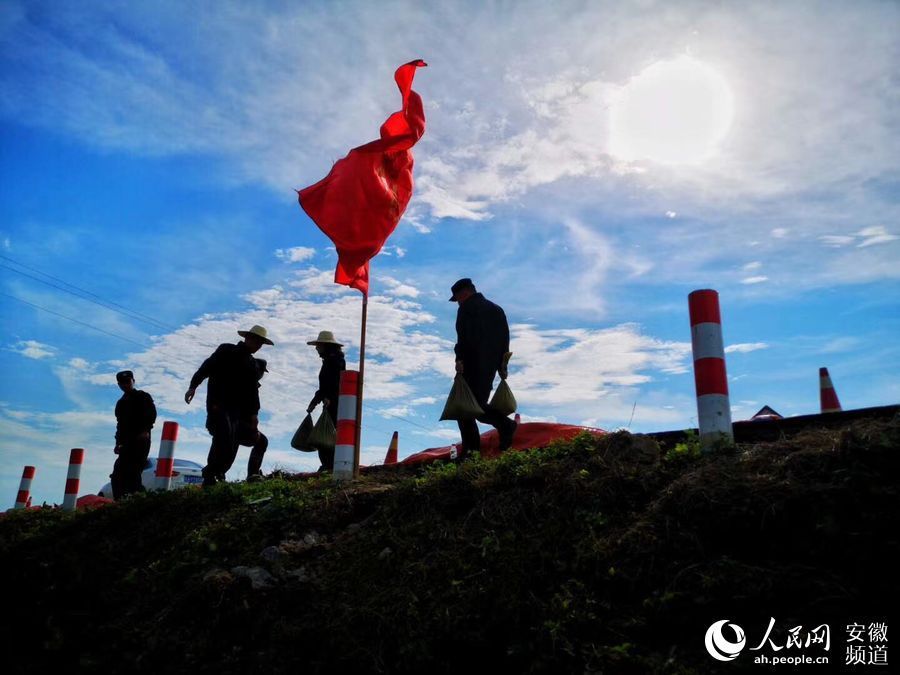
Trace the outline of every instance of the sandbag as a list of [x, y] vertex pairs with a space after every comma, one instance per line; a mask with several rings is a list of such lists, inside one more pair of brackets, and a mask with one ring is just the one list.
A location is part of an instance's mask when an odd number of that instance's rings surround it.
[[336, 429], [327, 410], [323, 405], [323, 409], [306, 443], [315, 450], [329, 451], [334, 449], [336, 440]]
[[507, 416], [515, 412], [517, 408], [517, 402], [506, 380], [502, 379], [489, 403], [490, 408], [502, 415]]
[[313, 430], [314, 425], [310, 414], [308, 413], [303, 420], [292, 437], [290, 444], [296, 450], [307, 452], [312, 452], [316, 450], [309, 445], [309, 438]]
[[[517, 408], [517, 402], [505, 378], [501, 374], [501, 382], [495, 391], [489, 405], [493, 410], [505, 416], [507, 416], [515, 412]], [[505, 352], [503, 359], [503, 367], [501, 373], [507, 369], [512, 352]]]
[[483, 410], [475, 398], [470, 388], [461, 374], [457, 374], [455, 378], [445, 406], [439, 420], [459, 420], [472, 419], [483, 414]]

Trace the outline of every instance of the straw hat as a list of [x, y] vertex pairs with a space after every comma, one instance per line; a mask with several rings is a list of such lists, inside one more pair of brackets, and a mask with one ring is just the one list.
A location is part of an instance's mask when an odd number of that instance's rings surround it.
[[320, 331], [320, 332], [316, 340], [311, 341], [307, 342], [308, 345], [331, 344], [341, 347], [344, 345], [335, 340], [333, 333], [330, 331]]
[[263, 327], [259, 325], [255, 325], [248, 331], [237, 331], [239, 336], [246, 338], [253, 335], [261, 339], [264, 344], [271, 345], [275, 345], [267, 336], [267, 330]]

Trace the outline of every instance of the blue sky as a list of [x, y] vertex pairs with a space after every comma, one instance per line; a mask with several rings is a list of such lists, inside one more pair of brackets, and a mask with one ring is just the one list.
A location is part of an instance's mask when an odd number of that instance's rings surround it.
[[[437, 420], [452, 378], [455, 306], [446, 301], [452, 281], [466, 275], [506, 310], [513, 332], [510, 382], [524, 418], [620, 428], [651, 432], [696, 424], [686, 297], [692, 289], [711, 287], [720, 291], [734, 419], [745, 419], [766, 403], [788, 416], [818, 411], [818, 367], [828, 366], [844, 408], [898, 403], [900, 263], [899, 7], [895, 2], [677, 3], [645, 1], [630, 3], [354, 3], [122, 3], [5, 2], [0, 8], [0, 437], [0, 493], [13, 500], [23, 464], [36, 464], [35, 499], [61, 502], [69, 447], [87, 449], [82, 492], [96, 491], [112, 469], [116, 370], [130, 367], [166, 418], [183, 425], [177, 453], [203, 463], [208, 447], [201, 400], [189, 407], [181, 400], [191, 374], [214, 347], [257, 322], [268, 327], [277, 346], [263, 350], [271, 371], [262, 388], [262, 425], [272, 441], [264, 468], [313, 469], [318, 463], [287, 445], [315, 388], [319, 361], [306, 341], [328, 328], [347, 344], [350, 362], [358, 357], [359, 294], [331, 283], [336, 253], [297, 205], [294, 190], [319, 180], [350, 148], [369, 141], [400, 100], [391, 77], [396, 66], [418, 57], [428, 62], [413, 85], [424, 99], [428, 128], [416, 149], [416, 193], [404, 218], [373, 266], [362, 461], [380, 462], [393, 430], [400, 431], [400, 456], [456, 440], [455, 424]], [[666, 127], [673, 114], [657, 90], [672, 83], [693, 127]], [[229, 479], [244, 475], [247, 451], [243, 448]], [[689, 71], [683, 83], [671, 64]]]

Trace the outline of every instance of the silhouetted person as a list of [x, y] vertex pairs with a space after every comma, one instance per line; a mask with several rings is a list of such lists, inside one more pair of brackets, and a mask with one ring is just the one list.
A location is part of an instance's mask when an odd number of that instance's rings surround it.
[[[316, 340], [310, 341], [306, 344], [315, 346], [318, 353], [322, 360], [319, 376], [319, 387], [306, 410], [309, 414], [321, 402], [336, 426], [337, 420], [341, 373], [347, 368], [342, 350], [343, 345], [335, 340], [332, 331], [320, 331]], [[320, 471], [333, 471], [334, 450], [318, 450], [321, 466]]]
[[117, 426], [115, 437], [116, 443], [114, 452], [118, 455], [111, 476], [111, 486], [114, 499], [118, 500], [130, 494], [143, 491], [142, 474], [148, 459], [151, 443], [151, 430], [156, 421], [157, 413], [152, 397], [146, 392], [134, 388], [135, 383], [132, 371], [126, 370], [116, 374], [117, 382], [123, 394], [116, 404], [115, 411]]
[[226, 343], [219, 346], [211, 356], [207, 358], [192, 378], [185, 396], [185, 402], [190, 404], [199, 385], [208, 377], [206, 427], [212, 438], [207, 464], [202, 470], [204, 487], [224, 480], [225, 475], [234, 463], [239, 444], [254, 445], [259, 439], [258, 422], [259, 400], [259, 367], [253, 355], [265, 344], [273, 345], [264, 327], [255, 324], [249, 331], [237, 331], [244, 340], [236, 344]]
[[[517, 425], [514, 421], [490, 408], [488, 401], [495, 377], [499, 371], [502, 377], [506, 377], [504, 357], [509, 350], [509, 328], [504, 311], [477, 291], [470, 278], [462, 278], [452, 285], [450, 301], [459, 304], [456, 322], [457, 342], [455, 346], [456, 371], [463, 376], [484, 413], [477, 420], [495, 427], [499, 434], [499, 448], [502, 452], [510, 447]], [[458, 420], [462, 441], [460, 459], [464, 459], [471, 451], [480, 451], [480, 434], [475, 419]]]

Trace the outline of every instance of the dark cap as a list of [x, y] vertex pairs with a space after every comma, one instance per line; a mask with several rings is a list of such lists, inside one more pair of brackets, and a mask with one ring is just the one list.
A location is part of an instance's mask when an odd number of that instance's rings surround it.
[[134, 376], [132, 371], [128, 370], [124, 370], [117, 373], [116, 376], [117, 382], [122, 382], [128, 379], [134, 380]]
[[452, 295], [449, 301], [455, 301], [455, 297], [458, 292], [462, 290], [469, 289], [475, 290], [475, 286], [470, 278], [461, 278], [452, 285], [451, 290]]

